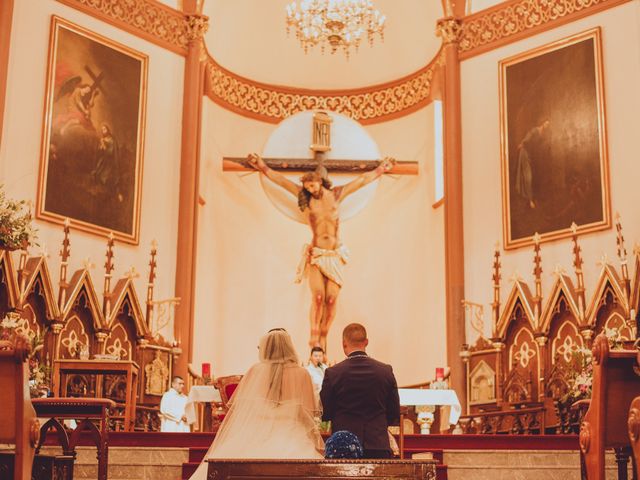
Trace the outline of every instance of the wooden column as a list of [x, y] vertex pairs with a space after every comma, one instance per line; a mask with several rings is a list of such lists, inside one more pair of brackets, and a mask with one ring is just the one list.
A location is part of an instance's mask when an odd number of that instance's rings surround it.
[[451, 369], [450, 386], [457, 392], [464, 412], [466, 409], [466, 385], [464, 364], [459, 354], [465, 339], [465, 320], [462, 302], [464, 298], [464, 254], [462, 185], [460, 62], [458, 55], [458, 38], [460, 26], [459, 20], [453, 16], [451, 5], [447, 4], [445, 10], [449, 16], [437, 22], [437, 34], [443, 38], [443, 50], [444, 60], [442, 90], [444, 121], [444, 212], [445, 258], [446, 324], [447, 352], [447, 362]]
[[0, 145], [2, 140], [3, 124], [8, 73], [10, 48], [10, 41], [12, 26], [14, 0], [1, 0], [0, 3]]
[[199, 177], [201, 121], [205, 67], [205, 48], [203, 38], [208, 26], [208, 18], [200, 14], [201, 7], [193, 0], [185, 0], [184, 7], [188, 15], [189, 29], [189, 47], [185, 62], [183, 105], [179, 206], [175, 296], [181, 299], [176, 311], [174, 329], [174, 333], [182, 351], [174, 367], [174, 374], [181, 375], [186, 378], [188, 364], [192, 358], [194, 307], [197, 235], [197, 215], [199, 192]]

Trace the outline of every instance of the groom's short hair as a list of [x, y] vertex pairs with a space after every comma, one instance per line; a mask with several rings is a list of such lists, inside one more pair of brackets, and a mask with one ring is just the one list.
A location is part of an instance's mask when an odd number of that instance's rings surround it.
[[343, 339], [347, 344], [354, 345], [360, 345], [366, 342], [367, 338], [367, 334], [366, 330], [364, 326], [358, 323], [351, 323], [344, 328], [343, 333]]

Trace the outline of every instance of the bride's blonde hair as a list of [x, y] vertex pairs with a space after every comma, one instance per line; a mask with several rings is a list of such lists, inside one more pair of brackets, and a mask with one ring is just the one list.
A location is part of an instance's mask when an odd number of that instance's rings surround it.
[[281, 400], [283, 376], [283, 369], [287, 363], [295, 365], [299, 363], [298, 357], [290, 335], [283, 328], [277, 328], [269, 331], [261, 340], [259, 346], [259, 362], [271, 364], [268, 393], [267, 398], [277, 403]]

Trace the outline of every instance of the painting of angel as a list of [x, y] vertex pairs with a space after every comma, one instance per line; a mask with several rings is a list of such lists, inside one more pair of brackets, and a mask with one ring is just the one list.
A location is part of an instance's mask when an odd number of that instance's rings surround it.
[[38, 218], [62, 224], [67, 217], [76, 228], [99, 234], [113, 233], [120, 240], [134, 244], [138, 242], [147, 74], [147, 56], [55, 16], [52, 18], [47, 91], [37, 211]]

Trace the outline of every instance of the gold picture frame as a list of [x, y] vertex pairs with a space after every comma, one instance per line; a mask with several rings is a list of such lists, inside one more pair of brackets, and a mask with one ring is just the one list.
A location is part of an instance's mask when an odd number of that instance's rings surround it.
[[49, 53], [36, 213], [38, 219], [60, 224], [69, 219], [71, 226], [84, 231], [105, 236], [113, 233], [116, 240], [137, 245], [139, 240], [148, 65], [148, 56], [56, 16], [52, 16], [49, 46]]
[[533, 244], [536, 232], [541, 241], [551, 241], [571, 236], [573, 222], [580, 234], [611, 228], [609, 177], [602, 57], [601, 29], [597, 27], [503, 60], [499, 62], [500, 110], [501, 136], [501, 172], [504, 249], [513, 249]]

